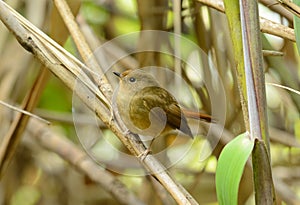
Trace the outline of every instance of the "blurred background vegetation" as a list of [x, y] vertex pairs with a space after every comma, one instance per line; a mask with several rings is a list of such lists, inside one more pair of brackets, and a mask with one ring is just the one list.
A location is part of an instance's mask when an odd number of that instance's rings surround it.
[[[224, 136], [213, 150], [212, 156], [203, 162], [198, 162], [199, 146], [194, 146], [195, 151], [180, 163], [171, 169], [172, 174], [192, 195], [201, 204], [217, 204], [214, 179], [217, 159], [223, 146], [232, 138], [245, 130], [235, 74], [232, 43], [225, 14], [213, 5], [221, 1], [185, 0], [180, 1], [156, 0], [68, 0], [79, 25], [93, 50], [103, 43], [121, 35], [142, 30], [158, 30], [176, 32], [198, 45], [212, 60], [222, 80], [226, 95], [226, 105], [226, 118]], [[49, 146], [47, 148], [47, 140], [43, 141], [37, 140], [35, 126], [28, 126], [16, 151], [13, 161], [0, 182], [0, 204], [26, 205], [35, 204], [87, 204], [124, 204], [111, 194], [83, 171], [71, 163]], [[300, 127], [300, 96], [282, 88], [267, 85], [266, 89], [271, 142], [271, 157], [274, 182], [279, 204], [300, 204], [300, 153], [299, 149]], [[32, 55], [24, 50], [3, 24], [0, 24], [0, 100], [18, 106], [22, 103], [42, 67], [39, 62], [34, 59]], [[34, 113], [50, 121], [52, 132], [72, 142], [78, 149], [82, 149], [72, 122], [72, 92], [59, 80], [54, 75], [49, 75], [44, 83], [40, 98], [37, 99], [37, 106]], [[276, 56], [268, 54], [264, 55], [265, 81], [290, 87], [300, 91], [300, 59], [295, 42], [286, 38], [262, 33], [263, 49], [277, 51], [283, 55]], [[6, 0], [7, 3], [74, 55], [81, 59], [67, 30], [50, 0]], [[175, 204], [167, 194], [163, 196], [150, 178], [125, 175], [112, 172], [114, 176], [126, 185], [129, 190], [146, 204]], [[259, 4], [260, 15], [287, 27], [293, 28], [293, 14], [275, 1], [261, 0]], [[167, 56], [146, 54], [132, 55], [133, 60], [122, 66], [128, 68], [142, 67], [151, 65], [164, 66], [174, 70], [174, 61]], [[251, 168], [247, 166], [240, 185], [239, 204], [253, 204], [253, 186]], [[0, 106], [0, 139], [2, 140], [8, 131], [15, 112], [4, 106]], [[193, 92], [201, 101], [199, 109], [210, 114], [209, 100], [205, 88], [200, 87]], [[140, 43], [145, 47], [157, 44], [159, 40], [152, 37]], [[133, 49], [129, 42], [121, 42], [118, 46], [126, 52]], [[113, 134], [102, 126], [103, 135], [113, 138]], [[184, 78], [189, 82], [194, 79], [183, 69]], [[197, 143], [202, 144], [205, 138], [197, 136]], [[122, 148], [116, 137], [113, 143]], [[177, 10], [173, 2], [181, 6]], [[203, 133], [208, 128], [202, 125]], [[182, 143], [191, 143], [186, 140]], [[83, 122], [84, 126], [89, 126]]]

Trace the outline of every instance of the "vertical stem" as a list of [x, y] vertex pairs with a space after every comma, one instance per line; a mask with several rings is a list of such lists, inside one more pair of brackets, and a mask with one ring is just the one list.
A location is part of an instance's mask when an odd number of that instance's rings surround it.
[[[174, 33], [176, 34], [174, 40], [174, 55], [175, 53], [174, 63], [175, 73], [180, 76], [181, 76], [182, 73], [181, 68], [181, 42], [180, 38], [181, 32], [181, 0], [173, 0], [173, 4], [174, 22]], [[181, 80], [176, 78], [176, 82], [175, 82], [177, 86], [181, 86]]]
[[263, 139], [267, 145], [269, 151], [269, 141], [267, 129], [267, 124], [266, 105], [264, 72], [263, 68], [262, 49], [260, 34], [259, 18], [257, 1], [240, 0], [241, 17], [242, 31], [242, 38], [244, 50], [245, 72], [247, 88], [248, 106], [249, 116], [250, 132], [252, 137], [256, 138]]
[[241, 25], [242, 29], [242, 40], [244, 52], [245, 72], [247, 88], [250, 136], [255, 141], [255, 145], [252, 154], [253, 171], [255, 195], [256, 204], [263, 205], [270, 205], [275, 203], [275, 194], [272, 176], [269, 151], [269, 141], [267, 125], [265, 83], [263, 65], [261, 40], [260, 37], [260, 32], [258, 8], [257, 2], [252, 0], [240, 0]]
[[231, 37], [234, 50], [235, 63], [236, 73], [239, 90], [240, 98], [243, 114], [246, 131], [250, 132], [249, 123], [248, 105], [247, 92], [247, 87], [244, 67], [245, 67], [244, 59], [243, 54], [244, 56], [242, 41], [242, 34], [240, 16], [239, 4], [239, 0], [224, 0], [224, 4], [231, 34]]

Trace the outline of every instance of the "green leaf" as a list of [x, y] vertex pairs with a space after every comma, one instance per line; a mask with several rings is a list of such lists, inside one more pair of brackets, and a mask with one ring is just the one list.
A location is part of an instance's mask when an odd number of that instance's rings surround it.
[[218, 200], [220, 205], [233, 205], [237, 204], [238, 194], [238, 189], [241, 177], [246, 163], [251, 153], [254, 146], [254, 141], [251, 141], [249, 137], [249, 132], [242, 134], [238, 136], [226, 145], [222, 151], [218, 160], [218, 163], [216, 171], [216, 187]]
[[[294, 26], [296, 41], [297, 48], [299, 55], [300, 53], [300, 18], [295, 15], [294, 16]], [[293, 0], [293, 2], [299, 6], [300, 6], [300, 0]]]

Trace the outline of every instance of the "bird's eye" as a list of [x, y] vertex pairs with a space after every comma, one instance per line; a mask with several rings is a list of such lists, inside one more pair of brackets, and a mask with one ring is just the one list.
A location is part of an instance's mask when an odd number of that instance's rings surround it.
[[131, 78], [130, 76], [129, 81], [133, 83], [134, 82], [136, 82], [136, 78], [132, 77]]

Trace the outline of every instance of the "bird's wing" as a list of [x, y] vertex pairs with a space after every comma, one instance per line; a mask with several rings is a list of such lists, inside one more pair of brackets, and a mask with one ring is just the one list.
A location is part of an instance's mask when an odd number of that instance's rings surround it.
[[193, 138], [193, 136], [189, 127], [186, 119], [178, 104], [176, 103], [175, 103], [168, 106], [167, 113], [168, 123], [170, 124], [184, 133]]
[[[138, 112], [142, 110], [147, 110], [147, 117], [150, 111], [158, 120], [162, 121], [167, 120], [168, 125], [169, 125], [175, 129], [179, 129], [184, 133], [192, 137], [193, 136], [187, 122], [186, 118], [182, 112], [180, 107], [174, 97], [166, 90], [160, 87], [147, 87], [138, 92], [137, 96], [133, 96], [131, 104], [136, 106], [131, 106], [131, 113]], [[162, 109], [156, 109], [152, 110], [152, 109], [158, 107]], [[161, 112], [164, 111], [165, 113]]]

